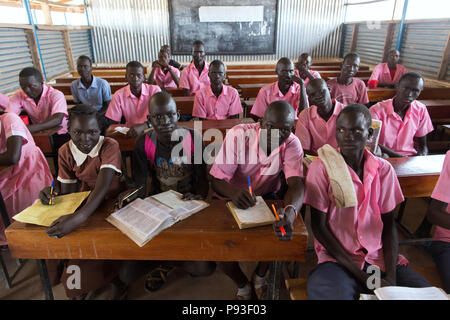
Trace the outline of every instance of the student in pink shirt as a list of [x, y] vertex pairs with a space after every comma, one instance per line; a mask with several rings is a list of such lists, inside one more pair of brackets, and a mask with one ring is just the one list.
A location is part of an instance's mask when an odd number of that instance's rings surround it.
[[4, 94], [0, 93], [0, 113], [4, 111], [8, 105], [9, 103], [9, 96], [8, 96]]
[[193, 42], [192, 51], [192, 56], [193, 60], [187, 67], [182, 70], [179, 87], [184, 89], [185, 96], [194, 96], [196, 92], [205, 87], [210, 85], [210, 81], [208, 75], [209, 64], [205, 60], [205, 50], [204, 45], [202, 41], [197, 40]]
[[350, 105], [342, 110], [336, 121], [336, 137], [340, 151], [347, 165], [359, 205], [340, 209], [335, 202], [329, 178], [322, 160], [318, 159], [309, 165], [306, 180], [305, 204], [311, 205], [311, 225], [315, 238], [315, 248], [318, 259], [318, 264], [309, 276], [307, 287], [309, 299], [322, 299], [347, 300], [358, 299], [361, 293], [367, 293], [371, 274], [366, 270], [371, 265], [379, 268], [381, 272], [380, 285], [387, 286], [427, 287], [431, 285], [422, 277], [407, 267], [408, 261], [398, 253], [398, 241], [393, 210], [404, 198], [394, 170], [386, 160], [376, 157], [365, 149], [366, 142], [372, 134], [370, 113], [364, 105]]
[[366, 85], [361, 79], [354, 77], [359, 70], [360, 62], [360, 56], [356, 53], [350, 53], [345, 56], [341, 66], [341, 73], [339, 77], [328, 80], [327, 83], [331, 91], [331, 97], [342, 103], [345, 106], [356, 103], [367, 105], [369, 102]]
[[271, 103], [278, 100], [282, 100], [287, 102], [295, 109], [295, 119], [297, 119], [297, 114], [308, 107], [308, 100], [306, 96], [306, 92], [303, 79], [300, 78], [295, 75], [294, 65], [289, 58], [284, 57], [279, 59], [276, 66], [276, 73], [278, 77], [278, 81], [264, 87], [260, 89], [254, 104], [251, 110], [251, 116], [256, 120], [263, 117], [268, 106]]
[[148, 83], [153, 84], [156, 80], [156, 84], [162, 89], [173, 88], [178, 88], [180, 79], [179, 80], [180, 74], [180, 70], [170, 65], [169, 64], [169, 55], [167, 51], [160, 51], [158, 55], [158, 60], [153, 63], [151, 72], [149, 76]]
[[307, 53], [303, 53], [298, 57], [298, 61], [295, 65], [296, 70], [295, 71], [295, 75], [300, 78], [304, 80], [304, 84], [306, 87], [310, 80], [312, 80], [315, 78], [321, 78], [319, 72], [310, 69], [312, 63], [312, 59], [311, 56]]
[[14, 113], [18, 115], [24, 110], [29, 117], [31, 122], [27, 129], [32, 133], [34, 133], [59, 126], [63, 126], [58, 132], [59, 135], [67, 133], [67, 105], [64, 94], [60, 91], [55, 89], [49, 85], [43, 84], [43, 79], [41, 73], [35, 68], [29, 67], [23, 69], [19, 74], [19, 79], [21, 90], [17, 91], [11, 98], [8, 106], [5, 111]]
[[[422, 91], [424, 84], [424, 80], [422, 76], [415, 72], [407, 72], [398, 82], [396, 95], [393, 99], [385, 100], [369, 108], [373, 118], [382, 121], [382, 125], [379, 140], [379, 145], [382, 152], [389, 157], [398, 157], [416, 155], [427, 155], [428, 151], [426, 137], [429, 132], [433, 131], [433, 126], [429, 115], [426, 106], [416, 100]], [[414, 141], [417, 144], [416, 149]]]
[[[282, 182], [280, 175], [283, 171], [289, 189], [284, 196], [285, 207], [279, 210], [281, 220], [275, 224], [278, 240], [288, 240], [292, 239], [293, 224], [302, 205], [303, 199], [303, 184], [302, 180], [303, 170], [301, 160], [303, 156], [303, 150], [298, 139], [292, 132], [295, 114], [293, 108], [286, 101], [276, 101], [269, 105], [262, 120], [258, 123], [237, 125], [228, 132], [220, 150], [210, 171], [212, 178], [212, 188], [220, 196], [228, 198], [239, 208], [246, 209], [255, 204], [254, 196], [261, 196], [265, 198], [276, 199]], [[243, 300], [251, 299], [251, 284], [236, 262], [220, 263], [222, 269], [235, 283], [238, 287], [237, 298]], [[253, 285], [259, 299], [264, 299], [266, 288], [265, 278], [269, 263], [260, 261], [252, 278]], [[249, 176], [254, 195], [249, 194], [247, 177]], [[286, 236], [282, 236], [279, 230], [280, 225], [286, 229]], [[272, 132], [278, 141], [272, 141]], [[236, 142], [241, 137], [240, 142]]]
[[220, 60], [214, 60], [210, 65], [208, 74], [210, 81], [210, 86], [205, 87], [197, 92], [195, 96], [194, 105], [192, 113], [192, 116], [200, 118], [202, 120], [221, 120], [229, 118], [238, 118], [239, 114], [243, 112], [239, 95], [236, 89], [230, 86], [224, 85], [223, 81], [226, 75], [225, 66]]
[[331, 99], [330, 93], [326, 83], [323, 79], [312, 79], [307, 86], [307, 93], [311, 107], [304, 110], [300, 113], [297, 123], [295, 133], [299, 139], [306, 154], [317, 156], [317, 150], [325, 144], [328, 144], [337, 149], [337, 144], [335, 131], [336, 123], [336, 119], [340, 112], [345, 107], [339, 102]]
[[[46, 160], [41, 150], [37, 147], [31, 134], [21, 119], [16, 115], [12, 113], [5, 113], [0, 116], [0, 165], [9, 167], [0, 171], [0, 188], [7, 212], [10, 218], [31, 205], [39, 196], [40, 189], [52, 182], [53, 178]], [[7, 245], [2, 219], [0, 219], [0, 245]]]
[[429, 222], [436, 225], [436, 228], [430, 250], [441, 278], [444, 290], [450, 295], [450, 191], [450, 151], [448, 151], [445, 156], [443, 167], [438, 181], [431, 196], [432, 199], [429, 205], [427, 213], [427, 218]]
[[400, 56], [400, 52], [394, 49], [389, 52], [389, 54], [386, 63], [379, 64], [375, 67], [369, 80], [378, 80], [378, 86], [381, 87], [395, 88], [395, 85], [404, 74], [409, 71], [403, 66], [399, 64]]
[[130, 61], [126, 67], [126, 77], [129, 84], [115, 92], [110, 103], [105, 116], [110, 119], [112, 124], [120, 123], [123, 116], [125, 119], [125, 125], [131, 128], [130, 129], [127, 134], [128, 137], [136, 137], [150, 127], [150, 126], [147, 120], [148, 110], [148, 103], [152, 95], [162, 90], [157, 86], [144, 83], [145, 79], [144, 70], [142, 64], [136, 61]]

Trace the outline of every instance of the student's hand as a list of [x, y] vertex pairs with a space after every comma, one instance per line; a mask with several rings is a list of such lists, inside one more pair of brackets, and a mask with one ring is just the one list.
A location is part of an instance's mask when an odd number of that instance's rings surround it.
[[158, 61], [158, 63], [161, 67], [163, 70], [164, 71], [168, 70], [169, 68], [169, 66], [166, 62], [162, 61]]
[[160, 66], [158, 61], [154, 61], [152, 64], [152, 68], [159, 68], [162, 66]]
[[54, 197], [59, 195], [59, 188], [57, 183], [53, 191], [53, 194], [51, 194], [51, 187], [46, 187], [40, 191], [39, 196], [39, 198], [42, 204], [46, 205], [50, 205], [50, 200], [52, 200], [52, 204], [54, 204]]
[[[273, 227], [278, 239], [284, 241], [289, 241], [292, 239], [293, 235], [294, 226], [293, 226], [295, 219], [295, 213], [291, 207], [290, 207], [285, 211], [283, 207], [282, 209], [278, 209], [278, 215], [280, 219], [281, 220], [274, 222]], [[283, 227], [287, 235], [283, 235], [279, 227]]]
[[117, 201], [117, 208], [119, 209], [131, 202], [137, 198], [139, 194], [139, 192], [135, 192], [133, 195], [129, 196], [132, 193], [138, 189], [139, 188], [132, 188], [134, 189], [130, 189], [119, 194]]
[[73, 213], [75, 214], [66, 215], [61, 217], [54, 221], [46, 231], [47, 234], [51, 237], [60, 238], [71, 232], [80, 226], [86, 219], [81, 214]]
[[300, 86], [304, 86], [304, 80], [300, 78], [295, 75], [290, 78], [295, 82], [299, 84]]
[[301, 76], [306, 78], [307, 76], [307, 70], [306, 66], [302, 64], [303, 65], [297, 65], [297, 69], [299, 72], [299, 73]]
[[250, 207], [254, 206], [256, 203], [256, 199], [250, 194], [248, 190], [235, 190], [232, 195], [231, 199], [234, 205], [241, 209], [247, 209]]
[[187, 193], [183, 195], [182, 200], [204, 200], [204, 197], [202, 195], [198, 194]]
[[126, 136], [131, 138], [135, 138], [144, 132], [147, 125], [146, 125], [138, 124], [140, 125], [136, 125], [130, 128], [126, 135]]

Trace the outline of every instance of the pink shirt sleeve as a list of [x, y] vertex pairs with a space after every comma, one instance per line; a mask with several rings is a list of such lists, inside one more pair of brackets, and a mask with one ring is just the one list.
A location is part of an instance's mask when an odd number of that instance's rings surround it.
[[2, 126], [4, 131], [5, 129], [5, 135], [6, 139], [7, 139], [12, 136], [18, 136], [22, 137], [22, 141], [24, 145], [28, 142], [27, 133], [28, 130], [23, 122], [16, 114], [12, 113], [7, 113], [3, 116], [2, 121]]
[[331, 201], [328, 193], [329, 183], [326, 172], [326, 170], [320, 159], [318, 159], [311, 163], [308, 169], [306, 178], [305, 183], [305, 192], [304, 203], [309, 205], [322, 212], [327, 213], [331, 203]]
[[450, 152], [449, 150], [446, 154], [441, 174], [431, 196], [433, 198], [446, 203], [450, 204], [450, 191], [449, 193], [450, 187]]
[[284, 156], [282, 160], [283, 164], [283, 169], [286, 179], [294, 176], [303, 177], [303, 166], [302, 162], [303, 156], [303, 150], [300, 142], [297, 137], [291, 134], [291, 139], [286, 144], [284, 152]]
[[192, 114], [192, 116], [201, 118], [205, 118], [207, 117], [207, 113], [205, 107], [205, 101], [204, 96], [202, 91], [199, 91], [195, 96], [194, 100], [194, 104]]
[[5, 111], [8, 112], [16, 114], [20, 114], [22, 110], [22, 103], [23, 99], [22, 98], [22, 94], [20, 90], [19, 90], [11, 97], [8, 105]]
[[414, 136], [417, 137], [422, 137], [434, 130], [434, 128], [430, 117], [427, 109], [424, 106], [421, 111], [420, 122], [419, 120], [418, 129]]
[[0, 110], [5, 110], [9, 103], [9, 97], [6, 95], [0, 93]]
[[381, 213], [382, 214], [388, 213], [395, 209], [396, 206], [404, 200], [403, 194], [397, 177], [395, 171], [389, 162], [383, 160], [379, 162], [381, 167], [379, 172], [380, 176], [380, 193], [378, 202]]
[[189, 81], [188, 78], [189, 66], [188, 66], [182, 70], [180, 78], [179, 87], [182, 88], [186, 89], [190, 89]]
[[57, 113], [62, 113], [67, 116], [68, 115], [67, 104], [64, 94], [60, 91], [55, 89], [53, 91], [52, 89], [52, 94], [50, 99], [51, 101], [51, 106], [52, 110], [51, 111], [51, 115], [53, 115]]
[[264, 89], [266, 87], [262, 87], [258, 93], [257, 97], [253, 106], [251, 110], [251, 114], [253, 114], [260, 118], [264, 117], [265, 110], [267, 109], [268, 104], [266, 100], [266, 93]]
[[110, 119], [117, 122], [120, 122], [122, 117], [122, 111], [121, 107], [122, 103], [122, 99], [119, 91], [114, 94], [106, 112], [105, 116]]
[[231, 116], [242, 113], [243, 112], [242, 107], [242, 106], [238, 92], [233, 88], [229, 88], [229, 89], [232, 93], [232, 97], [230, 102], [230, 106], [228, 114], [228, 116]]
[[218, 154], [210, 171], [210, 174], [214, 177], [218, 179], [224, 180], [229, 183], [233, 177], [236, 170], [238, 166], [237, 161], [236, 147], [234, 144], [230, 151], [227, 147], [229, 146], [231, 147], [234, 139], [233, 139], [236, 135], [235, 130], [230, 130], [227, 134], [224, 140], [220, 150]]
[[311, 140], [311, 135], [308, 129], [309, 128], [308, 113], [309, 109], [304, 109], [300, 114], [297, 121], [295, 133], [296, 135], [299, 139], [301, 143], [302, 148], [305, 150], [311, 150], [312, 145]]
[[381, 71], [381, 66], [380, 64], [376, 66], [373, 71], [369, 79], [369, 81], [372, 80], [379, 80], [379, 78]]
[[358, 103], [362, 104], [366, 105], [365, 104], [369, 103], [369, 100], [366, 86], [364, 82], [361, 79], [358, 85]]

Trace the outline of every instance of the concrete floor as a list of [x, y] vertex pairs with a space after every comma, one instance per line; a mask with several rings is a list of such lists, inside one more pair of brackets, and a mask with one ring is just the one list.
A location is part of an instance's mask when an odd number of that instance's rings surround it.
[[[128, 290], [128, 299], [143, 300], [189, 299], [196, 300], [235, 300], [236, 287], [233, 282], [217, 269], [210, 277], [193, 278], [180, 269], [176, 269], [169, 274], [166, 284], [156, 293], [147, 293], [143, 285], [145, 276], [134, 283]], [[28, 260], [13, 281], [12, 289], [7, 289], [4, 283], [0, 280], [0, 299], [11, 299], [40, 300], [44, 298], [35, 260]], [[424, 199], [409, 199], [404, 216], [404, 223], [412, 232], [416, 229], [422, 220], [426, 211], [427, 203]], [[417, 246], [400, 246], [399, 251], [409, 260], [412, 267], [424, 267], [433, 266], [433, 261], [423, 247]], [[316, 254], [308, 251], [306, 261], [300, 264], [299, 277], [306, 278], [317, 262]], [[8, 265], [8, 270], [14, 271], [17, 267], [15, 260], [10, 257], [8, 251], [2, 253]], [[67, 299], [61, 284], [53, 288], [55, 299], [62, 300]], [[245, 273], [250, 277], [256, 265], [254, 262], [240, 263]], [[289, 300], [289, 294], [282, 280], [282, 287], [280, 291], [280, 299]], [[105, 289], [92, 299], [107, 299], [109, 295], [109, 287]], [[311, 249], [313, 242], [309, 226], [309, 213], [307, 213], [306, 222], [309, 232], [309, 246]], [[399, 230], [400, 240], [405, 238], [404, 234]]]

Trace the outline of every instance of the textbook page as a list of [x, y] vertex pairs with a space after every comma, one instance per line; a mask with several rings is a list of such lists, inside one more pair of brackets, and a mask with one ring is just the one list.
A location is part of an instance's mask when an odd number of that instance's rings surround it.
[[13, 217], [16, 221], [49, 227], [55, 220], [62, 216], [74, 213], [80, 205], [89, 195], [91, 191], [81, 192], [54, 197], [54, 204], [50, 205], [43, 205], [40, 200], [36, 200], [34, 204], [24, 210]]
[[173, 209], [175, 209], [186, 206], [187, 201], [182, 201], [182, 194], [172, 190], [171, 190], [164, 192], [151, 196], [153, 198]]
[[271, 222], [275, 222], [276, 218], [261, 196], [256, 196], [256, 203], [254, 207], [251, 207], [245, 210], [237, 208], [238, 207], [233, 207], [234, 212], [242, 224], [254, 224], [263, 223], [268, 221]]
[[374, 291], [379, 300], [449, 300], [447, 294], [441, 289], [436, 287], [416, 288], [393, 286], [385, 287], [379, 288]]
[[116, 132], [122, 133], [122, 134], [126, 135], [130, 129], [131, 128], [126, 127], [122, 127], [120, 126], [118, 127], [117, 127], [113, 130]]

